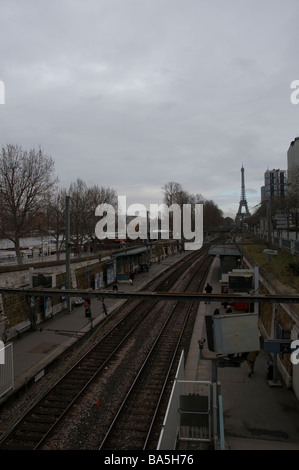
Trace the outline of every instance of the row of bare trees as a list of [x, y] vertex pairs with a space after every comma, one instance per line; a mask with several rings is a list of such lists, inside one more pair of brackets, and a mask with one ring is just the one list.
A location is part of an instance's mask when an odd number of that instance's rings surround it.
[[[53, 158], [45, 154], [41, 148], [28, 150], [24, 150], [19, 146], [10, 144], [0, 150], [0, 238], [12, 241], [14, 245], [18, 262], [22, 261], [20, 239], [27, 237], [41, 237], [49, 236], [56, 242], [56, 252], [58, 256], [61, 251], [65, 241], [66, 215], [66, 196], [70, 196], [70, 224], [71, 240], [80, 251], [87, 240], [92, 244], [96, 242], [95, 231], [96, 222], [95, 209], [99, 204], [109, 204], [117, 208], [118, 199], [115, 189], [96, 185], [89, 187], [80, 178], [70, 184], [68, 189], [59, 189], [59, 181], [55, 173], [55, 167]], [[193, 195], [184, 190], [180, 184], [175, 182], [168, 182], [162, 189], [165, 203], [169, 206], [174, 203], [180, 204], [178, 205], [204, 203], [204, 228], [219, 226], [225, 222], [221, 210], [211, 201], [206, 200], [200, 195]]]
[[162, 187], [163, 197], [163, 201], [167, 206], [171, 206], [173, 204], [177, 204], [181, 207], [185, 204], [190, 204], [194, 207], [195, 204], [203, 203], [203, 229], [206, 231], [216, 229], [220, 227], [231, 226], [234, 221], [230, 218], [224, 218], [222, 210], [218, 208], [214, 201], [205, 199], [201, 194], [192, 194], [187, 191], [178, 183], [173, 181], [169, 182]]
[[95, 209], [99, 204], [106, 203], [114, 205], [118, 202], [115, 190], [96, 185], [89, 187], [80, 179], [71, 184], [68, 189], [61, 189], [58, 185], [58, 179], [55, 175], [55, 169], [54, 160], [40, 149], [27, 151], [16, 145], [11, 144], [1, 149], [0, 161], [0, 238], [12, 241], [14, 245], [18, 262], [22, 261], [20, 241], [24, 237], [49, 235], [56, 241], [56, 251], [59, 255], [64, 243], [65, 229], [65, 207], [66, 195], [70, 196], [71, 228], [72, 240], [80, 249], [86, 240], [93, 241], [95, 237], [94, 233], [95, 221]]
[[98, 243], [95, 234], [96, 219], [95, 212], [96, 207], [101, 204], [109, 204], [115, 207], [117, 206], [117, 195], [114, 189], [96, 185], [88, 187], [84, 181], [78, 178], [75, 182], [71, 183], [69, 189], [57, 189], [53, 195], [51, 203], [46, 209], [48, 233], [50, 233], [56, 244], [56, 254], [60, 253], [65, 241], [65, 225], [66, 217], [65, 213], [66, 207], [66, 196], [70, 196], [70, 228], [71, 240], [80, 255], [86, 241], [90, 246], [94, 246]]

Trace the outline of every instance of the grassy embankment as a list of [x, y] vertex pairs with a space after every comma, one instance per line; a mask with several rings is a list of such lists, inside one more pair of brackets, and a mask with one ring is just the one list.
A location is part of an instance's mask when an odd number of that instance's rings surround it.
[[[295, 294], [299, 293], [299, 273], [295, 271], [289, 265], [293, 263], [299, 267], [299, 257], [293, 255], [289, 252], [276, 246], [270, 248], [277, 250], [277, 255], [271, 257], [271, 261], [268, 254], [263, 253], [264, 249], [269, 248], [266, 243], [261, 243], [261, 239], [257, 238], [251, 233], [246, 233], [244, 237], [244, 243], [248, 242], [248, 245], [240, 245], [246, 258], [246, 254], [261, 267], [260, 271], [267, 280], [271, 282], [272, 286], [277, 288], [277, 293], [282, 290], [286, 294], [290, 293]], [[271, 332], [273, 316], [273, 303], [261, 303], [259, 309], [260, 320], [264, 326], [269, 338], [271, 337]], [[291, 330], [293, 326], [294, 321], [279, 303], [277, 309], [277, 319], [280, 327], [286, 330]], [[291, 362], [287, 353], [280, 358], [290, 376], [292, 373]], [[291, 309], [299, 313], [299, 304], [290, 304]], [[268, 293], [265, 287], [260, 284], [259, 290], [259, 294]]]
[[299, 268], [299, 257], [294, 255], [287, 251], [276, 246], [270, 248], [277, 250], [277, 255], [271, 257], [271, 262], [269, 259], [269, 255], [262, 252], [264, 249], [268, 248], [267, 243], [261, 244], [261, 239], [258, 238], [250, 232], [245, 234], [244, 243], [248, 242], [248, 245], [243, 245], [244, 252], [248, 254], [250, 258], [254, 260], [268, 274], [270, 279], [275, 283], [275, 276], [278, 281], [287, 286], [289, 286], [299, 292], [299, 275], [290, 266], [291, 263], [295, 263]]

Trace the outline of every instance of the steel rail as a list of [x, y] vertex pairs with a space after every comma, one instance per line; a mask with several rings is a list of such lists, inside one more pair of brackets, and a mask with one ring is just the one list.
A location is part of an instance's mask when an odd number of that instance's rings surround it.
[[[72, 366], [70, 370], [56, 381], [52, 386], [47, 388], [44, 393], [40, 393], [38, 399], [33, 402], [26, 410], [24, 414], [15, 421], [0, 437], [0, 444], [3, 444], [15, 430], [33, 410], [38, 405], [65, 379], [70, 376], [70, 375], [80, 363], [86, 359], [98, 346], [101, 343], [106, 339], [117, 326], [123, 322], [125, 317], [124, 317], [110, 330], [105, 334], [103, 338]], [[83, 392], [99, 373], [111, 358], [112, 356], [123, 343], [132, 333], [133, 331], [144, 318], [143, 316], [125, 336], [120, 343], [106, 359], [96, 372], [89, 378], [77, 395], [73, 397], [59, 417], [49, 428], [45, 433], [45, 434], [35, 446], [34, 449], [39, 449], [45, 439], [53, 430], [65, 415], [67, 411], [75, 402], [79, 398]], [[163, 286], [165, 282], [169, 282], [170, 278], [172, 277], [185, 267], [186, 261], [182, 260], [177, 270], [170, 269], [166, 276], [163, 272], [160, 277], [165, 278], [160, 280], [155, 279], [155, 283], [159, 282], [159, 285]], [[153, 305], [150, 306], [149, 311], [151, 311], [154, 305], [160, 301], [156, 298], [151, 298]], [[202, 252], [200, 256], [198, 252], [196, 257], [197, 258], [203, 256]], [[176, 279], [170, 282], [174, 282], [178, 279], [176, 275]], [[136, 308], [138, 308], [141, 302], [139, 302]], [[128, 315], [132, 313], [131, 310]], [[149, 284], [153, 282], [152, 280]]]
[[127, 292], [121, 291], [115, 292], [106, 290], [96, 291], [78, 289], [64, 290], [52, 288], [44, 289], [38, 289], [24, 288], [20, 289], [10, 288], [0, 288], [0, 294], [10, 294], [34, 296], [63, 296], [95, 298], [101, 299], [104, 298], [127, 299], [135, 299], [152, 300], [154, 296], [157, 300], [184, 300], [188, 301], [195, 300], [195, 301], [208, 300], [217, 302], [222, 301], [239, 301], [263, 303], [299, 303], [299, 295], [293, 294], [252, 294], [248, 293], [208, 294], [193, 292], [161, 292], [155, 291], [151, 292], [145, 291]]
[[[196, 303], [196, 302], [192, 300], [188, 308], [188, 311], [185, 318], [183, 327], [174, 353], [173, 358], [163, 385], [155, 410], [153, 414], [152, 418], [147, 434], [143, 447], [143, 450], [146, 450], [149, 442], [152, 431], [153, 430], [155, 421], [157, 417], [159, 408], [161, 404], [163, 396], [165, 392], [170, 374], [172, 368], [177, 354], [182, 337], [186, 328], [186, 324], [191, 311]], [[198, 289], [200, 288], [203, 282], [205, 282], [210, 264], [209, 264], [208, 268], [205, 268], [205, 275], [202, 279], [198, 281]], [[195, 277], [197, 273], [193, 276]], [[191, 279], [190, 283], [193, 281]]]
[[[174, 306], [173, 306], [171, 311], [159, 333], [154, 342], [148, 354], [140, 368], [124, 399], [115, 416], [114, 417], [112, 422], [107, 432], [100, 445], [99, 450], [101, 450], [104, 448], [107, 441], [109, 439], [114, 427], [117, 423], [117, 421], [123, 409], [130, 397], [130, 396], [142, 374], [153, 354], [159, 341], [168, 325], [169, 322], [179, 302], [178, 300]], [[175, 352], [172, 358], [170, 367], [168, 368], [166, 381], [167, 380], [174, 358], [178, 346], [176, 344]], [[186, 314], [185, 321], [188, 316]], [[179, 338], [181, 340], [181, 334]]]
[[[72, 366], [69, 370], [60, 377], [55, 376], [54, 378], [55, 382], [45, 388], [36, 398], [25, 411], [22, 416], [17, 419], [0, 437], [0, 445], [4, 443], [15, 430], [37, 406], [65, 380], [81, 365], [96, 348], [108, 338], [115, 329], [117, 329], [127, 316], [131, 314], [131, 310], [126, 316], [121, 319], [103, 336], [99, 342], [98, 342], [74, 364]], [[67, 411], [75, 402], [86, 388], [107, 363], [130, 334], [136, 328], [137, 324], [135, 324], [132, 330], [128, 332], [117, 346], [107, 357], [98, 369], [84, 385], [76, 396], [72, 399], [58, 418], [51, 426], [47, 432], [39, 442], [35, 445], [35, 449], [39, 448], [45, 439], [54, 428], [56, 427]], [[67, 367], [68, 363], [65, 368]]]
[[[146, 357], [129, 389], [109, 427], [100, 445], [99, 450], [105, 449], [106, 443], [110, 439], [116, 425], [121, 414], [136, 386], [138, 386], [138, 382], [152, 357], [156, 352], [160, 340], [164, 335], [167, 330], [168, 325], [180, 303], [180, 299], [177, 299], [166, 319], [165, 320], [164, 324], [149, 351]], [[158, 411], [172, 368], [184, 333], [189, 316], [195, 302], [192, 300], [184, 315], [184, 319], [181, 330], [174, 346], [171, 357], [169, 361], [166, 373], [157, 400], [143, 444], [143, 450], [146, 449]], [[190, 285], [194, 280], [200, 270], [203, 270], [201, 265], [192, 276], [188, 283]], [[207, 268], [205, 267], [205, 274], [203, 281], [204, 283], [207, 273]], [[200, 287], [201, 281], [198, 284]]]

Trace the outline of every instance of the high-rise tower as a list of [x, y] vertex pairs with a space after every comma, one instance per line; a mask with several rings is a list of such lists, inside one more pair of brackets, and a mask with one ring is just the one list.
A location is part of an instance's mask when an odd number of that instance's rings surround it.
[[[245, 171], [243, 166], [242, 164], [241, 173], [241, 195], [238, 212], [237, 211], [236, 218], [236, 223], [240, 223], [243, 219], [250, 216], [251, 215], [249, 211], [248, 206], [246, 199], [245, 188], [245, 182], [244, 171]], [[243, 207], [245, 210], [245, 212], [242, 212]]]
[[288, 172], [289, 172], [294, 168], [299, 166], [299, 137], [296, 137], [290, 144], [287, 154]]

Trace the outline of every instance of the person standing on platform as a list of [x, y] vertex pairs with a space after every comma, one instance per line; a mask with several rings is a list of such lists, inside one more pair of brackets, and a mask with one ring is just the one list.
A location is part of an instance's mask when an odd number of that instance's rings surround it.
[[[211, 294], [213, 290], [213, 288], [208, 282], [205, 288], [205, 290], [207, 294]], [[210, 301], [208, 300], [204, 302], [206, 303], [204, 304], [210, 304]]]
[[91, 317], [91, 312], [90, 299], [88, 298], [89, 299], [85, 299], [84, 303], [85, 311], [85, 317]]
[[256, 359], [259, 353], [259, 351], [253, 351], [248, 353], [246, 358], [248, 369], [248, 377], [250, 378], [251, 376], [254, 372], [254, 367]]

